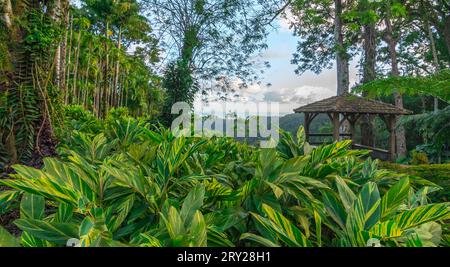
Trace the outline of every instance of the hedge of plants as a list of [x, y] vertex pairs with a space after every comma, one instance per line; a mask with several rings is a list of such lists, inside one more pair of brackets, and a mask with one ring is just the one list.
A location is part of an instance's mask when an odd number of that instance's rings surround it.
[[406, 174], [411, 176], [422, 177], [438, 185], [443, 188], [443, 189], [433, 194], [433, 198], [440, 201], [448, 201], [450, 197], [450, 164], [443, 164], [421, 165], [403, 165], [387, 163], [382, 163], [382, 167], [394, 171], [398, 173]]

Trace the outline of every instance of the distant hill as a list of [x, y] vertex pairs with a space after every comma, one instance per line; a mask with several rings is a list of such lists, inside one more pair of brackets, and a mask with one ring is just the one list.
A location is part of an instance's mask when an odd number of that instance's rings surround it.
[[[281, 117], [279, 122], [280, 124], [280, 128], [284, 130], [285, 131], [295, 134], [300, 126], [304, 125], [304, 114], [288, 114], [287, 116]], [[310, 128], [311, 132], [317, 133], [321, 132], [321, 128], [325, 127], [330, 124], [330, 122], [328, 116], [324, 114], [317, 116], [313, 121]]]
[[[291, 133], [295, 137], [299, 127], [304, 125], [304, 114], [289, 114], [279, 118], [279, 127], [283, 130]], [[332, 126], [331, 125], [330, 121], [327, 115], [323, 114], [316, 117], [312, 123], [311, 122], [310, 130], [312, 133], [331, 132], [327, 129]], [[262, 139], [260, 138], [236, 138], [237, 140], [242, 141], [246, 141], [250, 144], [255, 145]]]

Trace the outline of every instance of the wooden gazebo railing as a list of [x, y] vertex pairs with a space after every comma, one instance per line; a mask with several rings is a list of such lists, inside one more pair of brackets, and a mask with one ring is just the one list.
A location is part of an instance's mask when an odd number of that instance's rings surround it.
[[[332, 136], [334, 141], [338, 141], [343, 137], [348, 137], [354, 141], [354, 148], [367, 149], [371, 150], [375, 153], [382, 153], [386, 151], [378, 148], [366, 147], [356, 144], [356, 127], [357, 123], [361, 117], [366, 115], [379, 116], [385, 123], [390, 134], [389, 141], [388, 159], [392, 161], [396, 160], [396, 122], [398, 116], [412, 114], [412, 112], [407, 110], [398, 108], [393, 105], [378, 101], [370, 100], [346, 93], [342, 95], [330, 98], [307, 105], [294, 110], [297, 113], [305, 113], [305, 124], [304, 126], [307, 140], [310, 141], [310, 137], [322, 137]], [[327, 114], [333, 125], [333, 134], [328, 134], [310, 133], [310, 128], [311, 122], [320, 114]], [[340, 133], [341, 127], [345, 121], [348, 121], [350, 128], [350, 133]]]

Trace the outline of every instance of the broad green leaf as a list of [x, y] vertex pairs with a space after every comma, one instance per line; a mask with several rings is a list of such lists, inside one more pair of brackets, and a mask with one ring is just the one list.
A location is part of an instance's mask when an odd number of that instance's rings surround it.
[[55, 217], [55, 222], [61, 223], [65, 223], [69, 222], [72, 218], [73, 214], [73, 206], [69, 205], [65, 203], [61, 203], [58, 208], [58, 210]]
[[380, 204], [381, 200], [377, 186], [375, 183], [369, 182], [362, 189], [354, 203], [348, 215], [346, 223], [346, 233], [353, 246], [365, 246], [368, 238], [371, 238], [370, 233], [366, 231], [373, 227], [380, 220], [381, 212]]
[[381, 218], [383, 219], [388, 217], [397, 211], [398, 207], [404, 202], [408, 195], [410, 188], [409, 178], [404, 178], [397, 183], [386, 192], [382, 199], [381, 204]]
[[207, 229], [205, 221], [201, 212], [197, 211], [195, 214], [190, 226], [190, 233], [193, 243], [194, 247], [207, 247]]
[[244, 220], [249, 215], [241, 208], [236, 208], [232, 207], [230, 208], [217, 210], [204, 215], [207, 225], [211, 225], [215, 227], [214, 228], [223, 232], [235, 226]]
[[320, 215], [315, 209], [314, 211], [314, 217], [316, 232], [316, 237], [318, 245], [318, 247], [322, 247], [322, 220]]
[[413, 233], [407, 236], [407, 241], [405, 245], [407, 247], [423, 247], [423, 244], [418, 235], [419, 234]]
[[363, 188], [356, 199], [347, 219], [347, 223], [359, 230], [366, 230], [372, 227], [380, 220], [381, 212], [380, 203], [381, 201], [379, 192], [376, 184], [371, 182], [370, 182], [363, 187]]
[[222, 231], [220, 231], [214, 227], [208, 227], [208, 237], [207, 235], [208, 241], [208, 247], [234, 247], [235, 245], [228, 238], [226, 234]]
[[22, 165], [15, 165], [11, 167], [18, 173], [10, 175], [11, 177], [16, 178], [22, 177], [23, 178], [27, 180], [32, 181], [41, 178], [43, 175], [42, 171], [35, 168], [30, 167]]
[[155, 237], [145, 233], [142, 233], [139, 235], [142, 240], [140, 246], [143, 247], [161, 247], [163, 246], [159, 240]]
[[20, 242], [18, 238], [15, 237], [6, 230], [1, 226], [0, 227], [0, 247], [18, 247], [20, 246]]
[[105, 222], [105, 217], [103, 209], [99, 208], [93, 208], [91, 211], [91, 216], [85, 217], [80, 226], [79, 230], [79, 234], [82, 247], [108, 247], [113, 246], [112, 233], [108, 229]]
[[356, 198], [356, 196], [353, 192], [348, 186], [346, 182], [341, 177], [337, 176], [336, 177], [336, 184], [339, 194], [341, 200], [347, 212], [349, 212], [352, 207], [354, 202]]
[[22, 232], [22, 234], [20, 238], [20, 242], [23, 247], [28, 247], [32, 248], [39, 247], [50, 247], [55, 246], [48, 242], [48, 241], [37, 238], [31, 235], [28, 232], [24, 231], [26, 232]]
[[240, 240], [247, 240], [252, 241], [256, 243], [265, 247], [280, 247], [279, 245], [261, 236], [250, 233], [245, 233], [241, 235]]
[[197, 210], [198, 210], [202, 207], [205, 194], [205, 186], [201, 184], [199, 184], [192, 189], [184, 200], [180, 214], [182, 220], [185, 224], [187, 226], [189, 225], [193, 217]]
[[384, 221], [386, 222], [381, 222], [372, 227], [369, 232], [375, 235], [376, 236], [383, 238], [388, 238], [386, 239], [401, 237], [403, 233], [403, 232], [398, 226], [396, 222], [392, 221]]
[[323, 192], [323, 203], [325, 207], [328, 214], [343, 230], [345, 227], [345, 223], [347, 219], [347, 215], [346, 211], [344, 207], [339, 200], [335, 197], [333, 193], [329, 192]]
[[27, 232], [34, 237], [56, 243], [57, 244], [65, 245], [68, 240], [72, 238], [78, 238], [78, 228], [76, 225], [67, 223], [59, 223], [47, 222], [39, 220], [29, 219], [19, 219], [14, 222], [20, 229]]
[[306, 141], [306, 139], [305, 130], [303, 126], [299, 127], [299, 128], [297, 132], [297, 143], [299, 147], [303, 147], [303, 146]]
[[20, 207], [21, 218], [26, 219], [34, 219], [39, 220], [43, 219], [44, 215], [45, 207], [45, 201], [44, 197], [28, 193], [25, 193], [22, 198], [21, 202]]
[[134, 204], [135, 200], [135, 196], [136, 195], [132, 194], [131, 195], [118, 199], [116, 203], [115, 203], [110, 207], [113, 214], [112, 218], [108, 224], [108, 226], [112, 232], [115, 232], [122, 224], [125, 220], [132, 208]]
[[169, 234], [172, 239], [176, 239], [180, 236], [184, 234], [185, 234], [185, 228], [184, 223], [177, 209], [171, 206], [167, 215], [167, 216], [161, 214], [161, 218], [162, 218], [165, 224], [167, 230]]
[[409, 211], [405, 211], [395, 216], [392, 220], [398, 224], [399, 228], [403, 230], [413, 228], [425, 223], [441, 220], [448, 219], [450, 215], [450, 209], [448, 203], [443, 203], [441, 204], [434, 204], [423, 206], [419, 206], [419, 207]]
[[274, 184], [267, 181], [264, 182], [268, 185], [269, 185], [269, 186], [272, 190], [275, 195], [276, 198], [278, 199], [282, 198], [281, 197], [284, 193], [283, 189], [282, 189], [278, 186]]
[[257, 221], [267, 230], [273, 234], [274, 234], [287, 245], [293, 247], [307, 247], [308, 245], [307, 239], [299, 229], [294, 225], [285, 217], [280, 213], [276, 211], [268, 205], [264, 204], [263, 203], [262, 208], [264, 213], [268, 218], [261, 217], [260, 215], [253, 213], [252, 214]]
[[11, 202], [18, 198], [18, 196], [21, 194], [17, 191], [13, 190], [6, 190], [0, 192], [0, 209], [5, 206], [6, 206]]
[[55, 189], [57, 186], [75, 192], [79, 195], [83, 196], [91, 201], [95, 201], [95, 189], [99, 187], [98, 184], [98, 172], [79, 155], [74, 152], [70, 158], [72, 162], [75, 162], [78, 166], [71, 165], [52, 158], [48, 158], [44, 159], [44, 170], [48, 181], [53, 182]]

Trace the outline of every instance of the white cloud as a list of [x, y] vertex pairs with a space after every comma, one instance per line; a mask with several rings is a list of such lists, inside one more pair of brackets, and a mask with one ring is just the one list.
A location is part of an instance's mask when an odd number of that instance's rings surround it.
[[289, 61], [291, 54], [285, 50], [283, 51], [279, 51], [272, 49], [262, 53], [261, 57], [266, 60], [281, 59], [283, 59]]
[[[274, 102], [279, 104], [279, 111], [281, 115], [292, 113], [294, 109], [307, 104], [333, 96], [336, 94], [335, 90], [325, 87], [310, 85], [306, 85], [290, 88], [276, 88], [255, 84], [243, 89], [238, 90], [239, 98], [232, 101], [216, 101], [215, 98], [214, 92], [210, 92], [208, 99], [211, 100], [207, 103], [202, 102], [200, 99], [197, 99], [194, 105], [195, 111], [202, 114], [214, 114], [220, 113], [224, 110], [224, 106], [226, 106], [227, 112], [247, 112], [240, 108], [242, 104], [249, 103], [255, 103]], [[246, 111], [253, 115], [256, 110]], [[239, 81], [234, 81], [235, 86], [239, 84]], [[266, 111], [259, 111], [264, 113]]]

